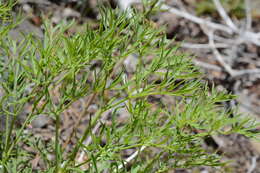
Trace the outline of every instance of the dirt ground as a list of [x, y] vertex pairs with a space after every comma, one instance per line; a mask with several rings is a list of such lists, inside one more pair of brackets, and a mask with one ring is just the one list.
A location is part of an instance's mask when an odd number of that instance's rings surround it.
[[[207, 35], [201, 26], [183, 17], [181, 17], [171, 12], [161, 12], [151, 17], [151, 19], [157, 26], [166, 26], [168, 39], [175, 39], [175, 44], [181, 45], [180, 51], [189, 52], [194, 61], [201, 69], [204, 74], [204, 79], [221, 91], [226, 90], [230, 93], [237, 95], [237, 99], [231, 102], [225, 104], [229, 107], [238, 106], [239, 111], [246, 116], [251, 116], [260, 122], [260, 73], [247, 73], [243, 75], [234, 76], [227, 72], [220, 62], [217, 59], [215, 55], [208, 45], [209, 40]], [[43, 37], [42, 24], [43, 20], [48, 19], [54, 24], [57, 24], [63, 20], [67, 20], [76, 19], [76, 25], [71, 28], [69, 32], [73, 33], [82, 29], [82, 24], [89, 23], [92, 27], [96, 27], [96, 21], [99, 17], [97, 0], [88, 0], [90, 1], [78, 0], [20, 0], [16, 8], [21, 8], [26, 18], [19, 26], [10, 33], [13, 38], [19, 39], [19, 32], [29, 33], [34, 32], [38, 37]], [[211, 151], [215, 151], [223, 157], [223, 161], [233, 160], [224, 168], [224, 172], [249, 173], [256, 173], [260, 172], [260, 143], [256, 141], [248, 139], [240, 135], [232, 135], [228, 136], [214, 136], [205, 140], [205, 148]], [[260, 68], [260, 46], [249, 42], [226, 48], [218, 48], [218, 51], [228, 57], [227, 62], [233, 69], [238, 70], [251, 69]], [[89, 99], [86, 97], [73, 104], [71, 108], [64, 113], [63, 118], [62, 136], [64, 137], [64, 145], [72, 145], [73, 142], [68, 144], [67, 140], [67, 134], [71, 133], [71, 125], [76, 122], [84, 106], [83, 101]], [[30, 129], [35, 135], [41, 137], [47, 142], [51, 139], [54, 133], [53, 124], [52, 120], [45, 116], [39, 116], [33, 123]], [[192, 0], [180, 1], [168, 0], [167, 5], [182, 9], [192, 14], [196, 14], [196, 3], [202, 0]], [[260, 16], [255, 9], [253, 9], [254, 13], [251, 30], [255, 32], [260, 32]], [[208, 12], [200, 15], [204, 18], [210, 19], [215, 22], [224, 24], [224, 22], [216, 12]], [[203, 173], [212, 172], [220, 172], [220, 170], [203, 167], [190, 170], [176, 170], [173, 172], [199, 172]], [[232, 44], [232, 39], [224, 33], [219, 32], [220, 37], [225, 39], [227, 45]], [[237, 25], [241, 25], [244, 21], [243, 17], [231, 16]], [[88, 110], [89, 113], [94, 113], [98, 107], [93, 103]], [[108, 0], [104, 3], [109, 3], [114, 8], [118, 5], [118, 1], [110, 1]], [[131, 60], [127, 64], [129, 68], [131, 72]], [[122, 110], [122, 121], [124, 121], [124, 116], [125, 112]], [[84, 121], [89, 121], [86, 116]], [[257, 4], [253, 7], [257, 8]], [[42, 164], [38, 163], [39, 167]]]

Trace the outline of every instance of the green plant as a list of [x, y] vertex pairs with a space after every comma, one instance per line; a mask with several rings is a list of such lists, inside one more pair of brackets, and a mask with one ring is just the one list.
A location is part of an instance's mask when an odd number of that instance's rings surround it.
[[[131, 12], [131, 18], [127, 13], [101, 8], [101, 16], [99, 29], [94, 30], [87, 26], [84, 32], [70, 36], [66, 35], [66, 30], [72, 25], [60, 24], [54, 27], [46, 20], [45, 25], [45, 34], [43, 40], [38, 39], [30, 35], [19, 42], [11, 39], [7, 33], [14, 25], [3, 20], [0, 29], [0, 49], [1, 67], [0, 71], [1, 89], [1, 97], [0, 104], [1, 118], [6, 117], [5, 129], [1, 133], [3, 139], [0, 144], [1, 159], [0, 163], [2, 172], [32, 172], [32, 166], [27, 163], [32, 159], [32, 154], [20, 147], [24, 143], [35, 146], [38, 150], [45, 164], [45, 172], [84, 172], [80, 166], [87, 166], [87, 172], [164, 172], [178, 167], [187, 168], [201, 165], [218, 166], [224, 164], [219, 161], [219, 156], [214, 153], [210, 154], [201, 147], [204, 138], [212, 135], [238, 133], [251, 137], [257, 137], [253, 130], [256, 126], [255, 122], [237, 115], [232, 115], [232, 111], [226, 111], [220, 103], [230, 100], [233, 96], [211, 90], [202, 82], [200, 73], [185, 54], [177, 52], [177, 47], [171, 47], [171, 41], [166, 39], [163, 29], [156, 28], [140, 13]], [[66, 153], [61, 144], [60, 131], [62, 112], [69, 108], [71, 104], [85, 96], [90, 96], [85, 110], [94, 100], [98, 106], [98, 110], [88, 123], [81, 137], [73, 147], [70, 153]], [[50, 115], [55, 122], [55, 139], [48, 147], [39, 140], [32, 140], [25, 130], [32, 120], [40, 114]], [[138, 60], [135, 72], [131, 74], [126, 72], [124, 61], [128, 56], [133, 54], [138, 55]], [[27, 104], [31, 104], [32, 108], [26, 118], [21, 127], [16, 127], [15, 122]], [[155, 104], [148, 100], [153, 96], [167, 97], [173, 101], [170, 105], [162, 101]], [[118, 112], [123, 109], [127, 110], [129, 117], [123, 124], [117, 121]], [[125, 160], [122, 155], [127, 149], [136, 149], [133, 159]], [[87, 157], [83, 163], [77, 163], [76, 157], [79, 152], [83, 152]], [[111, 111], [111, 123], [107, 124], [102, 121], [104, 115], [107, 111]], [[54, 162], [45, 155], [49, 152], [55, 155]], [[58, 90], [58, 101], [53, 94], [54, 90]], [[105, 138], [105, 145], [99, 144]], [[98, 131], [93, 132], [94, 127], [98, 127]], [[90, 139], [89, 144], [85, 143], [86, 139]], [[6, 7], [1, 5], [1, 9]]]

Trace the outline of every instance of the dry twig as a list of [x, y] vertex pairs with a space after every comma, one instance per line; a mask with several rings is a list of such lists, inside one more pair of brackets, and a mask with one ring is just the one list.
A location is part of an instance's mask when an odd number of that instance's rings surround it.
[[215, 56], [217, 60], [231, 76], [234, 77], [240, 76], [248, 74], [256, 74], [260, 73], [260, 69], [253, 69], [239, 70], [235, 70], [231, 68], [232, 67], [228, 65], [225, 61], [223, 57], [219, 52], [216, 47], [214, 41], [214, 36], [213, 31], [208, 31], [210, 32], [206, 32], [208, 36], [209, 40], [209, 45], [210, 45], [214, 55], [215, 55]]
[[227, 24], [228, 25], [225, 25], [217, 23], [212, 22], [202, 18], [196, 16], [189, 13], [185, 11], [180, 10], [176, 8], [163, 4], [161, 8], [162, 10], [166, 10], [174, 14], [187, 19], [193, 22], [205, 27], [205, 26], [212, 29], [212, 30], [216, 30], [223, 31], [229, 34], [237, 34], [243, 42], [247, 42], [252, 43], [256, 45], [260, 46], [260, 32], [258, 33], [251, 32], [251, 31], [238, 28], [237, 27], [228, 16], [224, 9], [218, 0], [214, 0], [217, 6], [216, 7], [218, 11]]
[[214, 31], [210, 30], [212, 31], [206, 32], [205, 32], [208, 36], [209, 40], [209, 44], [217, 60], [224, 68], [231, 76], [234, 76], [234, 70], [226, 63], [221, 55], [217, 49], [216, 49], [214, 41]]
[[[167, 5], [163, 4], [161, 8], [175, 14], [179, 16], [187, 19], [195, 23], [199, 24], [204, 31], [204, 33], [208, 36], [209, 40], [209, 44], [193, 44], [185, 43], [181, 46], [189, 48], [199, 48], [197, 49], [206, 48], [210, 48], [215, 56], [217, 60], [224, 69], [233, 77], [239, 76], [247, 74], [255, 74], [260, 73], [260, 69], [256, 69], [236, 70], [232, 69], [230, 65], [226, 63], [223, 55], [221, 55], [217, 48], [223, 47], [223, 49], [226, 44], [228, 46], [224, 48], [229, 48], [228, 44], [232, 44], [233, 50], [237, 50], [237, 45], [244, 43], [251, 43], [260, 46], [260, 33], [255, 33], [250, 30], [252, 21], [250, 11], [250, 0], [245, 0], [246, 6], [246, 25], [245, 29], [237, 27], [228, 15], [225, 10], [221, 4], [219, 0], [213, 0], [217, 10], [221, 17], [225, 21], [226, 25], [221, 24], [212, 22], [202, 18], [196, 16], [189, 13], [185, 10], [180, 10], [174, 7], [171, 7]], [[214, 34], [216, 30], [225, 32], [231, 34], [232, 38], [228, 39], [215, 35]], [[224, 43], [215, 43], [214, 40], [218, 40]], [[234, 38], [233, 34], [236, 34], [238, 37]], [[205, 64], [199, 63], [200, 65], [205, 66]], [[213, 67], [212, 69], [218, 69]], [[207, 28], [207, 30], [204, 29]]]
[[124, 161], [124, 164], [119, 165], [118, 168], [119, 169], [123, 168], [124, 165], [128, 163], [132, 160], [137, 156], [138, 156], [139, 153], [143, 151], [146, 147], [147, 146], [143, 146], [140, 148], [141, 149], [136, 151]]
[[252, 159], [252, 163], [250, 167], [247, 172], [248, 173], [252, 173], [255, 169], [257, 165], [257, 161], [256, 163], [258, 156], [253, 156], [255, 157], [252, 157], [251, 161]]
[[185, 18], [194, 22], [195, 23], [202, 25], [205, 25], [213, 29], [222, 31], [226, 32], [230, 34], [233, 34], [233, 30], [230, 28], [224, 25], [216, 23], [214, 23], [205, 19], [200, 18], [187, 12], [179, 10], [179, 9], [172, 7], [169, 6], [164, 4], [161, 8], [162, 10], [166, 10], [181, 17]]
[[219, 67], [215, 65], [207, 63], [200, 61], [194, 59], [193, 62], [195, 65], [208, 69], [217, 71], [221, 71], [223, 70]]
[[251, 0], [245, 0], [245, 5], [246, 9], [245, 7], [246, 11], [246, 30], [250, 30], [252, 25], [252, 21], [251, 10]]
[[219, 0], [213, 0], [214, 3], [218, 12], [227, 25], [228, 26], [235, 32], [238, 32], [238, 28], [237, 27], [230, 18], [227, 14], [225, 10], [221, 4]]
[[[185, 48], [196, 49], [207, 49], [211, 48], [209, 44], [200, 44], [188, 43], [185, 43], [181, 44], [181, 47]], [[230, 45], [223, 43], [216, 43], [215, 46], [217, 48], [225, 48], [230, 47]]]

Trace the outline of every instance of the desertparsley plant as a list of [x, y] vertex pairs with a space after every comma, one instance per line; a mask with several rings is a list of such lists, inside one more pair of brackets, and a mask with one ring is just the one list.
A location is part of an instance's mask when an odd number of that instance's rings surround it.
[[[127, 13], [101, 7], [100, 12], [99, 28], [95, 29], [86, 26], [84, 31], [69, 36], [66, 31], [73, 25], [64, 23], [53, 27], [47, 20], [44, 24], [44, 39], [31, 35], [27, 35], [20, 41], [13, 40], [8, 33], [17, 23], [10, 14], [12, 4], [0, 6], [1, 17], [0, 36], [0, 90], [1, 94], [0, 107], [1, 122], [4, 121], [4, 128], [1, 132], [0, 149], [0, 171], [6, 173], [24, 172], [29, 173], [33, 171], [51, 173], [80, 172], [165, 172], [179, 168], [189, 168], [199, 166], [221, 166], [220, 157], [214, 153], [209, 153], [202, 148], [203, 140], [211, 135], [239, 133], [249, 137], [257, 137], [253, 130], [257, 125], [249, 119], [236, 115], [230, 110], [225, 110], [221, 103], [230, 100], [233, 96], [210, 89], [202, 80], [200, 74], [187, 55], [178, 51], [165, 36], [164, 30], [156, 27], [146, 18], [151, 11], [148, 7], [141, 13], [131, 12], [131, 17]], [[73, 132], [69, 137], [77, 139], [76, 143], [70, 146], [68, 153], [61, 137], [62, 113], [69, 108], [74, 102], [86, 96], [89, 100], [83, 111], [83, 116], [90, 116], [87, 112], [89, 105], [95, 103], [99, 109], [90, 117], [78, 139]], [[33, 119], [42, 114], [47, 115], [54, 120], [55, 136], [48, 146], [39, 139], [34, 139], [27, 129]], [[35, 155], [23, 148], [24, 144], [34, 146], [38, 151], [40, 159], [44, 162], [42, 167], [34, 167], [30, 164]], [[137, 60], [136, 65], [133, 72], [127, 71], [125, 60], [133, 55]], [[31, 104], [31, 109], [20, 127], [16, 123], [26, 106]], [[127, 118], [122, 122], [118, 120], [123, 109], [127, 114]], [[53, 153], [54, 160], [46, 156]], [[160, 99], [155, 102], [150, 100], [155, 97]], [[59, 93], [57, 97], [53, 95], [54, 91]], [[125, 151], [132, 151], [125, 157]], [[75, 124], [76, 131], [79, 124]], [[110, 123], [105, 122], [109, 119]]]

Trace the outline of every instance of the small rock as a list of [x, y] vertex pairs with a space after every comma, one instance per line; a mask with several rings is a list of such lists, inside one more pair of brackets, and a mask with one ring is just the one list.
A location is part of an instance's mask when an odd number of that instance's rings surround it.
[[94, 113], [98, 110], [98, 106], [95, 104], [93, 104], [89, 106], [88, 109], [89, 114], [90, 113]]
[[55, 160], [55, 156], [52, 154], [47, 154], [47, 159], [51, 161]]
[[22, 7], [23, 10], [27, 13], [32, 14], [33, 12], [33, 10], [29, 4], [24, 4]]
[[138, 0], [118, 0], [118, 2], [120, 9], [125, 10], [130, 7], [132, 7], [130, 6], [134, 3], [141, 2]]
[[136, 67], [138, 63], [138, 57], [134, 55], [129, 55], [124, 61], [124, 63], [126, 70], [128, 73], [132, 73], [136, 71]]
[[63, 14], [62, 14], [64, 18], [75, 17], [77, 18], [80, 17], [80, 13], [70, 8], [66, 8], [63, 10]]
[[34, 26], [28, 19], [26, 19], [15, 28], [10, 31], [9, 34], [13, 40], [20, 41], [22, 41], [24, 38], [22, 34], [20, 33], [26, 34], [24, 35], [29, 34], [34, 34], [32, 35], [36, 36], [40, 38], [43, 38], [43, 34], [42, 30], [38, 27]]
[[55, 11], [52, 18], [51, 19], [52, 23], [57, 24], [62, 20], [62, 17], [59, 10], [58, 10], [56, 11]]
[[50, 117], [49, 117], [46, 115], [41, 114], [43, 115], [38, 115], [32, 122], [32, 126], [35, 128], [41, 128], [47, 125], [50, 121], [51, 120]]
[[118, 113], [118, 120], [117, 118], [118, 122], [119, 123], [123, 123], [123, 124], [127, 122], [131, 116], [131, 114], [125, 109], [127, 108], [122, 108], [120, 109], [119, 109], [117, 113]]

